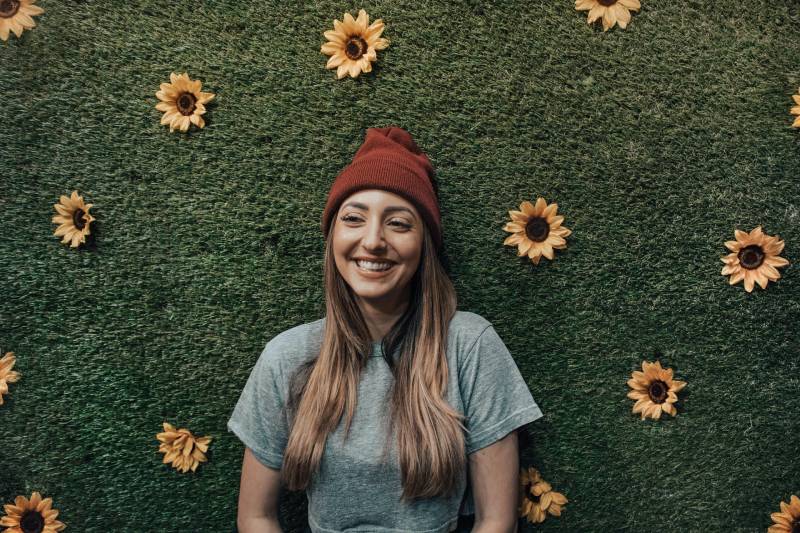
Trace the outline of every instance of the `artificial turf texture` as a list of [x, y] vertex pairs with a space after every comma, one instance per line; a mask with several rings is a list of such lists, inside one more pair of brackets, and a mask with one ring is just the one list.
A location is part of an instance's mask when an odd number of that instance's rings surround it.
[[[800, 493], [800, 287], [796, 265], [800, 243], [800, 139], [788, 111], [800, 83], [800, 4], [792, 0], [718, 2], [646, 0], [626, 30], [589, 25], [572, 1], [454, 2], [127, 1], [38, 0], [37, 27], [0, 45], [0, 205], [3, 209], [0, 350], [15, 352], [21, 377], [0, 405], [0, 503], [37, 490], [53, 500], [68, 531], [234, 531], [243, 445], [225, 426], [256, 358], [272, 335], [323, 316], [321, 216], [330, 182], [357, 151], [367, 127], [397, 125], [408, 129], [437, 168], [447, 256], [461, 309], [477, 312], [495, 324], [546, 416], [530, 425], [521, 465], [534, 466], [569, 502], [561, 515], [536, 526], [520, 521], [520, 531], [764, 531], [789, 495]], [[362, 8], [385, 22], [389, 48], [379, 52], [372, 73], [338, 81], [319, 49], [335, 18]], [[539, 196], [557, 204], [571, 233], [567, 248], [536, 266], [502, 243], [509, 210]], [[786, 241], [781, 279], [749, 293], [720, 274], [725, 241], [758, 225]], [[172, 72], [186, 72], [217, 96], [207, 107], [205, 129], [181, 133], [160, 125], [155, 93]], [[641, 421], [627, 396], [630, 373], [657, 358], [685, 382], [677, 417]], [[207, 463], [185, 475], [163, 464], [156, 437], [164, 420], [212, 439]], [[95, 246], [75, 251], [54, 237], [53, 204], [74, 189], [93, 205]], [[305, 530], [305, 494], [285, 493], [280, 508], [285, 531]]]

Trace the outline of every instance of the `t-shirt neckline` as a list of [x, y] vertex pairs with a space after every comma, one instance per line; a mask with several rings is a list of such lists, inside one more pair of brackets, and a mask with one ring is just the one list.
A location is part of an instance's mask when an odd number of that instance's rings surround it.
[[382, 357], [382, 348], [381, 344], [382, 340], [377, 340], [379, 341], [372, 341], [372, 352], [369, 357]]

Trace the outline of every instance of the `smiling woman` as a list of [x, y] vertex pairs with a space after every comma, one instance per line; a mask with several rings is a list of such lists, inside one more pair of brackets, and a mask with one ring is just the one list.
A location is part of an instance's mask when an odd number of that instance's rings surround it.
[[333, 183], [323, 212], [322, 229], [327, 241], [323, 258], [326, 317], [294, 327], [269, 340], [255, 366], [227, 425], [247, 445], [242, 472], [238, 516], [241, 531], [277, 530], [277, 485], [282, 482], [288, 490], [307, 490], [309, 525], [313, 533], [357, 530], [447, 533], [466, 523], [458, 517], [475, 513], [475, 530], [513, 531], [517, 520], [519, 462], [516, 429], [543, 416], [505, 345], [487, 320], [474, 313], [457, 310], [456, 292], [444, 267], [439, 206], [431, 162], [403, 128], [390, 127], [369, 129], [363, 145]]

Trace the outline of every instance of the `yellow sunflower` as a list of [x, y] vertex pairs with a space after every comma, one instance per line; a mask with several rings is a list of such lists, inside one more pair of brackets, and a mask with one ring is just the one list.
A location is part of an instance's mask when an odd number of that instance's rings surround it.
[[91, 234], [90, 227], [91, 223], [96, 219], [88, 212], [93, 204], [85, 204], [82, 196], [78, 195], [77, 191], [73, 191], [70, 198], [64, 195], [60, 196], [60, 202], [55, 204], [54, 207], [58, 214], [52, 217], [52, 222], [59, 225], [54, 232], [54, 236], [63, 236], [62, 241], [65, 244], [71, 241], [70, 247], [78, 247], [80, 243], [86, 243], [86, 236]]
[[216, 96], [212, 93], [201, 92], [202, 84], [200, 80], [191, 80], [186, 73], [179, 75], [173, 72], [170, 76], [171, 83], [160, 83], [160, 90], [155, 93], [160, 102], [155, 106], [157, 110], [164, 112], [160, 122], [163, 125], [169, 124], [172, 133], [176, 128], [185, 133], [192, 123], [199, 128], [203, 128], [205, 124], [204, 119], [200, 116], [206, 113], [205, 104]]
[[21, 376], [19, 372], [10, 370], [14, 365], [16, 360], [13, 352], [7, 352], [0, 360], [0, 405], [4, 404], [3, 395], [8, 393], [8, 383], [13, 383], [18, 381]]
[[616, 23], [625, 30], [631, 19], [631, 15], [630, 11], [637, 11], [641, 8], [639, 0], [575, 0], [575, 9], [579, 11], [589, 11], [587, 23], [591, 24], [602, 17], [603, 31], [607, 31]]
[[42, 499], [39, 491], [33, 491], [30, 501], [23, 495], [16, 496], [14, 504], [4, 504], [4, 510], [7, 515], [0, 518], [0, 526], [6, 526], [5, 533], [26, 533], [30, 532], [45, 533], [51, 533], [64, 530], [66, 525], [55, 519], [60, 511], [51, 508], [52, 498]]
[[726, 241], [725, 246], [732, 252], [720, 258], [725, 265], [721, 271], [722, 276], [730, 275], [729, 284], [733, 285], [743, 280], [745, 289], [748, 293], [752, 291], [756, 282], [765, 290], [769, 281], [775, 281], [781, 277], [777, 269], [789, 264], [788, 260], [779, 256], [784, 247], [784, 241], [775, 236], [764, 235], [760, 225], [748, 233], [737, 229], [735, 233], [736, 240]]
[[518, 512], [520, 517], [525, 517], [531, 523], [540, 523], [544, 521], [547, 513], [556, 516], [560, 516], [563, 505], [567, 503], [567, 499], [563, 494], [553, 491], [549, 483], [543, 480], [538, 470], [532, 467], [521, 469], [520, 480], [520, 487], [522, 499]]
[[[800, 127], [800, 94], [796, 94], [792, 96], [792, 97], [796, 105], [791, 108], [790, 112], [794, 115], [798, 115], [794, 120], [792, 127]], [[800, 93], [800, 89], [798, 92]]]
[[170, 423], [163, 422], [164, 432], [156, 434], [156, 438], [160, 441], [159, 451], [164, 453], [163, 463], [172, 463], [174, 468], [185, 473], [190, 469], [194, 472], [200, 463], [208, 461], [204, 453], [208, 450], [208, 444], [212, 439], [208, 437], [197, 438], [185, 428], [177, 430]]
[[770, 514], [774, 524], [768, 528], [768, 533], [792, 533], [800, 530], [800, 499], [795, 495], [791, 495], [789, 505], [781, 501], [780, 504], [781, 512], [774, 513]]
[[20, 38], [24, 30], [34, 28], [36, 24], [32, 17], [44, 13], [44, 9], [34, 4], [35, 0], [0, 0], [0, 39], [7, 41], [9, 37], [9, 32], [13, 31], [17, 38]]
[[687, 383], [673, 379], [673, 370], [669, 368], [662, 368], [660, 362], [651, 363], [642, 361], [642, 372], [634, 371], [627, 383], [632, 389], [627, 395], [629, 398], [637, 400], [632, 409], [632, 413], [641, 413], [642, 421], [647, 415], [656, 420], [660, 418], [662, 411], [676, 417], [677, 412], [674, 404], [677, 400], [677, 393], [685, 387]]
[[331, 56], [325, 67], [329, 69], [337, 68], [337, 80], [348, 74], [353, 78], [357, 77], [361, 72], [369, 73], [372, 69], [372, 62], [377, 59], [376, 51], [386, 49], [389, 45], [389, 40], [380, 36], [384, 29], [383, 19], [377, 19], [369, 26], [369, 17], [365, 10], [361, 9], [356, 20], [349, 12], [344, 14], [344, 23], [334, 19], [334, 30], [325, 31], [324, 36], [329, 40], [321, 46], [321, 53]]
[[571, 230], [561, 226], [564, 217], [555, 215], [559, 206], [555, 203], [548, 204], [543, 198], [539, 197], [534, 205], [528, 201], [522, 201], [519, 211], [513, 210], [508, 211], [512, 221], [505, 224], [504, 231], [513, 233], [505, 239], [504, 245], [518, 246], [518, 256], [528, 255], [534, 264], [538, 264], [542, 255], [548, 259], [553, 260], [554, 256], [554, 249], [566, 249], [566, 242], [564, 238], [572, 234]]

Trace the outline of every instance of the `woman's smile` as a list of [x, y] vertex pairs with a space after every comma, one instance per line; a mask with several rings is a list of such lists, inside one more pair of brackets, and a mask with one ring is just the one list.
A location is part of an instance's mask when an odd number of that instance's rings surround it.
[[[383, 263], [363, 262], [359, 260], [354, 260], [356, 268], [362, 276], [369, 278], [379, 278], [385, 276], [391, 271], [393, 271], [396, 264], [394, 263]], [[384, 267], [388, 265], [388, 269]], [[376, 268], [380, 266], [382, 268]]]

